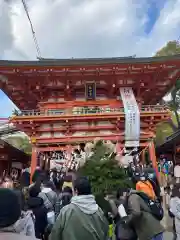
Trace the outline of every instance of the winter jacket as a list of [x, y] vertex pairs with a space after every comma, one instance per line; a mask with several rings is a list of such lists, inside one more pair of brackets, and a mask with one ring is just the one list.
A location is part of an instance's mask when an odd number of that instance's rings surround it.
[[[176, 234], [180, 236], [180, 198], [176, 197], [172, 197], [174, 198], [171, 198], [170, 203], [170, 212], [174, 215], [175, 219], [175, 226]], [[179, 238], [177, 239], [179, 240]]]
[[126, 220], [129, 226], [133, 226], [137, 234], [139, 240], [149, 240], [151, 239], [156, 235], [163, 232], [164, 230], [159, 221], [152, 215], [151, 211], [148, 206], [144, 201], [137, 193], [136, 191], [132, 191], [129, 196], [128, 199], [127, 207], [128, 212], [128, 216]]
[[105, 197], [101, 195], [97, 195], [96, 197], [96, 201], [98, 205], [102, 210], [109, 224], [112, 224], [113, 223], [112, 214], [112, 209], [110, 204], [109, 201], [104, 198]]
[[32, 182], [34, 183], [38, 182], [42, 182], [44, 178], [44, 174], [43, 170], [39, 169], [36, 169], [32, 176]]
[[72, 240], [107, 240], [108, 234], [108, 224], [103, 212], [96, 203], [95, 199], [93, 195], [85, 195], [81, 196], [77, 196], [73, 197], [70, 204], [61, 209], [59, 216], [52, 230], [49, 240], [67, 240], [65, 239]]
[[30, 173], [28, 171], [24, 171], [21, 176], [20, 178], [20, 182], [22, 189], [24, 187], [28, 187], [30, 184]]
[[118, 212], [118, 208], [121, 204], [125, 207], [124, 201], [122, 200], [116, 200], [115, 205], [116, 203], [117, 209], [117, 214], [115, 220], [116, 225], [115, 227], [115, 231], [116, 239], [119, 240], [123, 239], [124, 240], [136, 240], [137, 238], [137, 236], [133, 228], [132, 228], [128, 225], [124, 224], [123, 221]]
[[46, 229], [48, 223], [47, 220], [47, 210], [45, 206], [44, 207], [43, 199], [42, 199], [38, 197], [30, 197], [27, 202], [29, 209], [31, 209], [35, 217], [35, 235], [37, 238], [41, 238], [41, 236], [45, 233], [45, 229]]
[[47, 211], [54, 211], [54, 209], [56, 201], [57, 196], [55, 192], [50, 188], [43, 188], [41, 192], [40, 192], [38, 196], [43, 199], [45, 207], [49, 210]]
[[33, 213], [30, 211], [26, 211], [28, 212], [22, 212], [21, 217], [19, 219], [14, 225], [1, 229], [0, 232], [12, 232], [17, 233], [22, 235], [35, 237], [35, 232], [33, 218]]
[[67, 192], [62, 192], [64, 193], [60, 193], [57, 197], [55, 205], [55, 216], [56, 220], [58, 216], [60, 212], [60, 211], [62, 208], [70, 203], [72, 196], [73, 195]]
[[37, 240], [37, 238], [28, 236], [20, 235], [16, 233], [6, 232], [0, 232], [0, 239], [5, 240]]

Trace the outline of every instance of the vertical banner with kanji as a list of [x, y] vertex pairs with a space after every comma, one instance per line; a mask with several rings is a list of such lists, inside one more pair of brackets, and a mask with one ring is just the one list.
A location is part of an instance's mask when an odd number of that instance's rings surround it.
[[85, 92], [86, 100], [95, 100], [96, 98], [96, 83], [94, 82], [89, 82], [91, 83], [86, 83], [85, 88]]
[[124, 107], [125, 113], [125, 146], [128, 147], [137, 147], [139, 146], [140, 130], [140, 115], [139, 108], [136, 101], [132, 88], [128, 87], [126, 88], [120, 88], [120, 92]]

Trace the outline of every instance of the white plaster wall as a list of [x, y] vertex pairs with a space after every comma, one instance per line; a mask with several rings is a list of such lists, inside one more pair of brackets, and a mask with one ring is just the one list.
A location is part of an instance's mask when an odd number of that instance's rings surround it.
[[54, 132], [54, 137], [56, 138], [65, 136], [63, 133], [59, 132]]
[[50, 138], [51, 137], [51, 133], [49, 132], [44, 132], [46, 133], [41, 133], [40, 136], [40, 138]]
[[41, 130], [45, 129], [50, 128], [50, 124], [43, 124], [40, 126], [40, 129], [43, 129]]
[[82, 122], [80, 122], [76, 124], [73, 124], [74, 127], [84, 126], [88, 126], [88, 123]]
[[65, 102], [65, 99], [63, 98], [57, 98], [57, 102]]
[[53, 128], [59, 128], [63, 126], [64, 125], [66, 124], [58, 123], [54, 123], [53, 126]]
[[103, 135], [111, 135], [112, 133], [113, 132], [106, 130], [108, 131], [100, 131], [99, 133]]
[[108, 126], [113, 126], [113, 124], [108, 121], [100, 121], [102, 122], [98, 122], [97, 125], [98, 126], [105, 126], [110, 125]]
[[75, 132], [72, 136], [86, 136], [89, 135], [85, 132], [77, 132], [79, 131]]
[[46, 101], [51, 102], [56, 102], [57, 101], [56, 98], [50, 98]]

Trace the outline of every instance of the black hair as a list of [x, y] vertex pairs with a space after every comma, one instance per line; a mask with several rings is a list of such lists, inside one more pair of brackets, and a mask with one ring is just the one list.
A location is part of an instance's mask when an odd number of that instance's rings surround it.
[[63, 192], [66, 193], [70, 193], [72, 196], [72, 188], [67, 186], [65, 188], [64, 186]]
[[[67, 182], [72, 182], [72, 175], [67, 175], [64, 177], [64, 181]], [[70, 172], [69, 171], [69, 173], [70, 173]]]
[[124, 195], [122, 194], [129, 191], [129, 189], [127, 188], [120, 188], [117, 190], [116, 197], [118, 199], [122, 196]]
[[73, 182], [74, 190], [76, 190], [78, 195], [88, 195], [92, 193], [91, 190], [91, 186], [89, 181], [87, 177], [80, 177], [78, 178]]
[[32, 182], [34, 183], [39, 182], [37, 183], [42, 183], [46, 177], [45, 176], [45, 172], [44, 171], [40, 169], [36, 169], [32, 177]]
[[54, 192], [56, 188], [56, 186], [55, 188], [54, 182], [53, 182], [49, 180], [47, 180], [43, 181], [43, 183], [44, 187], [51, 188]]
[[75, 148], [74, 153], [79, 154], [80, 154], [80, 152], [77, 148], [76, 150]]
[[81, 151], [84, 151], [85, 145], [85, 143], [80, 143], [80, 146], [79, 144]]
[[172, 196], [170, 197], [179, 197], [180, 199], [180, 183], [176, 183], [173, 188], [172, 191]]
[[40, 186], [37, 184], [34, 185], [29, 188], [29, 196], [32, 197], [37, 197], [38, 195], [41, 191]]

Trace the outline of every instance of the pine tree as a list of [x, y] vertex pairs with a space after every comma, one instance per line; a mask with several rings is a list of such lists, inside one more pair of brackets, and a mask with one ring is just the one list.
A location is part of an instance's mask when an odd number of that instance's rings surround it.
[[93, 194], [97, 195], [107, 191], [112, 192], [116, 191], [120, 187], [130, 187], [132, 186], [132, 182], [130, 181], [125, 173], [124, 169], [118, 166], [117, 162], [115, 159], [115, 154], [109, 152], [107, 148], [103, 143], [102, 141], [98, 141], [94, 147], [94, 152], [92, 156], [86, 161], [85, 165], [78, 170], [78, 175], [84, 176], [88, 177], [90, 181], [92, 186]]

